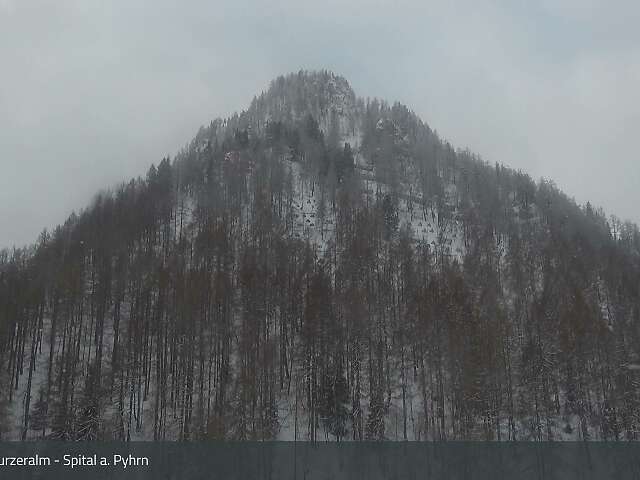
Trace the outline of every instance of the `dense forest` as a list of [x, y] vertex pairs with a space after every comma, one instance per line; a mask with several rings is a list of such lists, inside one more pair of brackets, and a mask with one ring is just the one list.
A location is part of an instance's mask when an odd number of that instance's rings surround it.
[[172, 159], [164, 158], [145, 175], [98, 194], [90, 205], [53, 230], [43, 232], [32, 246], [0, 251], [0, 439], [131, 440], [441, 440], [638, 440], [640, 433], [640, 233], [636, 225], [610, 217], [590, 204], [579, 205], [548, 180], [533, 181], [526, 173], [486, 162], [467, 150], [456, 150], [403, 105], [356, 97], [345, 79], [325, 71], [297, 73], [278, 78], [241, 113], [201, 128], [193, 141]]

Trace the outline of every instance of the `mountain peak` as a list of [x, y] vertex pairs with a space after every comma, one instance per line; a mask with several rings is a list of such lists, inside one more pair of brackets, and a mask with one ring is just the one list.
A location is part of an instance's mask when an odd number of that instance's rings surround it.
[[[92, 206], [40, 240], [34, 248], [0, 253], [0, 427], [11, 438], [88, 440], [312, 439], [402, 440], [569, 440], [638, 438], [640, 391], [637, 385], [640, 263], [640, 233], [637, 227], [608, 221], [597, 209], [580, 207], [549, 182], [536, 183], [526, 174], [499, 165], [491, 166], [441, 140], [404, 105], [357, 99], [346, 79], [328, 71], [302, 72], [276, 78], [245, 112], [202, 128], [195, 140], [176, 157], [150, 169], [146, 179], [137, 179], [98, 196]], [[397, 425], [404, 418], [402, 436]]]
[[327, 70], [315, 71], [301, 71], [278, 77], [270, 83], [269, 88], [259, 96], [255, 97], [248, 112], [249, 117], [260, 122], [276, 121], [295, 122], [309, 115], [313, 116], [319, 123], [322, 129], [326, 132], [332, 116], [336, 114], [341, 125], [345, 126], [353, 119], [356, 108], [356, 96], [348, 81], [343, 77]]
[[266, 95], [278, 96], [284, 100], [293, 101], [295, 105], [317, 102], [321, 108], [340, 108], [353, 102], [356, 97], [354, 92], [346, 78], [327, 70], [311, 71], [300, 70], [299, 72], [277, 77], [271, 83]]

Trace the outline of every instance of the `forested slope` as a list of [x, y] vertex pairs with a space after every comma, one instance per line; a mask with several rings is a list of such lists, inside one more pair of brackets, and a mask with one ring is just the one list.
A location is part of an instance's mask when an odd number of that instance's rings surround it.
[[404, 106], [357, 98], [345, 79], [329, 72], [302, 72], [277, 79], [240, 115], [210, 123], [173, 159], [165, 158], [145, 176], [97, 195], [92, 204], [28, 247], [0, 252], [0, 434], [2, 439], [306, 439], [313, 440], [420, 439], [553, 440], [570, 439], [638, 439], [640, 424], [640, 234], [636, 225], [620, 221], [589, 205], [579, 206], [548, 181], [534, 182], [528, 175], [453, 148]]

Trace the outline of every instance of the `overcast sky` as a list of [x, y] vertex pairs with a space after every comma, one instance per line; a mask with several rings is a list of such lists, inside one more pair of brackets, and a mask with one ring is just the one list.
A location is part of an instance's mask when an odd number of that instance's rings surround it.
[[273, 77], [296, 70], [327, 68], [346, 76], [359, 96], [374, 96], [404, 102], [456, 147], [468, 147], [490, 162], [496, 161], [528, 171], [534, 178], [549, 177], [580, 203], [591, 202], [620, 217], [640, 222], [640, 161], [637, 142], [640, 127], [640, 2], [633, 0], [451, 1], [289, 1], [41, 0], [0, 0], [0, 247], [34, 241], [41, 229], [63, 222], [69, 213], [86, 205], [97, 190], [145, 173], [151, 163], [173, 154], [193, 137], [201, 124], [247, 107], [252, 97], [266, 88]]

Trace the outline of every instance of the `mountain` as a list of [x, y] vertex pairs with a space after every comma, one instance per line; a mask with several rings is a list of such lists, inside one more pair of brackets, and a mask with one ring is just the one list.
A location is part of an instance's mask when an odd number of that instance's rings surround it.
[[501, 165], [490, 165], [469, 151], [453, 149], [404, 105], [357, 98], [346, 79], [324, 70], [280, 76], [241, 113], [201, 128], [194, 140], [173, 159], [165, 158], [142, 177], [98, 194], [92, 204], [28, 247], [0, 252], [0, 436], [12, 439], [162, 439], [503, 440], [638, 439], [640, 424], [640, 233], [636, 225], [606, 217], [602, 210], [578, 205], [547, 180], [534, 181], [526, 174]]

